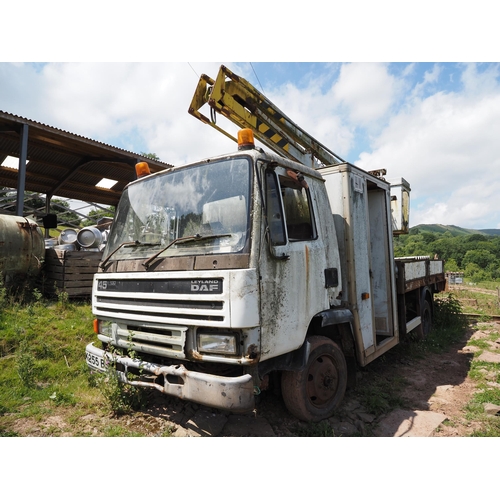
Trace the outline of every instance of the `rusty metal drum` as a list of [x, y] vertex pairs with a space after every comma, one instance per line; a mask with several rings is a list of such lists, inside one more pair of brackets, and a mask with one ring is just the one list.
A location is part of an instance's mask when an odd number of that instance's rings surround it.
[[18, 276], [34, 275], [38, 274], [41, 268], [45, 254], [45, 247], [43, 234], [40, 228], [35, 221], [26, 217], [0, 214], [0, 272], [3, 276], [6, 284]]

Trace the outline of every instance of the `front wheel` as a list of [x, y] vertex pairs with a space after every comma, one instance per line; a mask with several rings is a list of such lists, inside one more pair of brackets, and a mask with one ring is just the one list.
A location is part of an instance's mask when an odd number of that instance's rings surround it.
[[331, 416], [342, 400], [347, 386], [347, 364], [343, 353], [337, 344], [325, 337], [319, 336], [313, 336], [308, 339], [310, 346], [310, 355], [304, 368], [300, 371], [284, 371], [282, 375], [281, 387], [284, 402], [288, 410], [299, 419], [309, 422], [318, 422]]

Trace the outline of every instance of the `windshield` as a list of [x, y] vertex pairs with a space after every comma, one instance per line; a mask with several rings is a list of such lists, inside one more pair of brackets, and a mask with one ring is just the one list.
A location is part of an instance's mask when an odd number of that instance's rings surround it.
[[248, 235], [250, 191], [250, 160], [246, 157], [237, 157], [193, 166], [151, 177], [130, 185], [123, 193], [103, 257], [110, 256], [110, 260], [145, 258], [158, 253], [162, 247], [169, 247], [157, 257], [229, 253], [240, 252], [245, 246]]

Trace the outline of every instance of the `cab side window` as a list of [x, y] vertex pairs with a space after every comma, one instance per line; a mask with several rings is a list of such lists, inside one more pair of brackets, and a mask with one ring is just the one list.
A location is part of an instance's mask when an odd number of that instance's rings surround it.
[[266, 195], [267, 215], [269, 227], [271, 245], [276, 246], [286, 245], [286, 241], [283, 212], [279, 196], [279, 187], [275, 173], [271, 170], [266, 170]]
[[285, 176], [279, 176], [279, 180], [284, 209], [287, 232], [289, 241], [295, 241], [312, 240], [316, 238], [316, 233], [312, 215], [309, 190], [300, 185], [297, 181]]

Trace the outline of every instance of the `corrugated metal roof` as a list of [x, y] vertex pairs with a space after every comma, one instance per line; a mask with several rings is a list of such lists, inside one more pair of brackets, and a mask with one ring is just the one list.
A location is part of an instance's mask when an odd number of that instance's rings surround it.
[[[110, 205], [116, 205], [125, 186], [136, 178], [135, 165], [136, 161], [147, 161], [152, 173], [172, 167], [172, 165], [146, 158], [134, 153], [62, 130], [22, 117], [0, 111], [0, 165], [6, 156], [20, 157], [21, 147], [21, 132], [24, 125], [28, 125], [28, 139], [25, 190], [54, 196], [81, 200], [86, 202]], [[7, 167], [0, 167], [0, 187], [18, 188], [18, 171]], [[111, 189], [97, 188], [96, 184], [103, 178], [112, 179], [118, 181]]]

